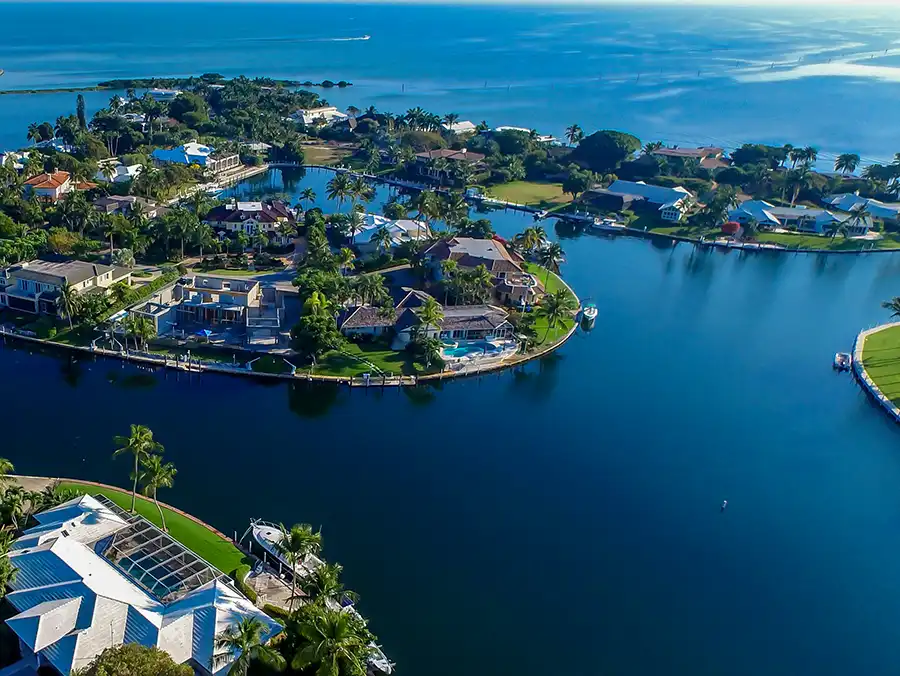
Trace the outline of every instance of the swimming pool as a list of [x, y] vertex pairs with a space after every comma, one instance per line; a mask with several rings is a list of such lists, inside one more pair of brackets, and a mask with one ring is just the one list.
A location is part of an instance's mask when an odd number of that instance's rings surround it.
[[487, 353], [490, 354], [500, 352], [500, 349], [494, 345], [485, 341], [480, 341], [461, 345], [453, 347], [444, 347], [443, 354], [445, 358], [453, 359], [457, 359], [469, 356]]

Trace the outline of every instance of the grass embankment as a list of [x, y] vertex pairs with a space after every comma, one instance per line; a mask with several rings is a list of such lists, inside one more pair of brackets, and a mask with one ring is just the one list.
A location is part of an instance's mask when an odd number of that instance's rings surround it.
[[900, 237], [895, 233], [885, 233], [883, 238], [879, 240], [867, 240], [849, 239], [838, 236], [834, 238], [817, 235], [797, 233], [774, 233], [765, 232], [757, 234], [756, 241], [763, 243], [773, 243], [792, 249], [815, 249], [839, 251], [853, 251], [871, 247], [874, 243], [874, 248], [881, 249], [893, 249], [900, 248]]
[[[172, 537], [224, 573], [229, 573], [246, 564], [244, 555], [229, 541], [183, 515], [163, 507], [167, 527]], [[130, 509], [132, 496], [128, 491], [99, 487], [73, 482], [60, 482], [62, 488], [70, 488], [85, 494], [93, 495], [102, 494], [124, 509]], [[161, 527], [161, 521], [155, 504], [151, 500], [138, 496], [136, 507], [136, 512], [156, 525]]]
[[[537, 333], [538, 346], [551, 345], [566, 335], [571, 329], [575, 322], [575, 317], [564, 320], [562, 326], [552, 329], [548, 333], [548, 324], [545, 318], [537, 316], [535, 323], [535, 329]], [[560, 277], [546, 268], [535, 263], [524, 263], [526, 270], [537, 277], [544, 286], [547, 293], [553, 293], [561, 288], [578, 303], [578, 299], [561, 279]]]
[[326, 146], [319, 146], [303, 145], [304, 164], [329, 166], [342, 163], [347, 157], [351, 155], [351, 151], [347, 149], [337, 148]]
[[900, 405], [900, 327], [891, 327], [869, 335], [864, 341], [862, 357], [865, 370], [881, 391], [887, 397], [896, 405]]
[[373, 364], [386, 374], [401, 375], [410, 375], [422, 372], [409, 353], [405, 351], [400, 352], [388, 349], [383, 344], [375, 343], [356, 343], [348, 342], [342, 350], [329, 352], [320, 360], [313, 372], [318, 375], [328, 375], [342, 377], [351, 377], [360, 376], [367, 372], [375, 375], [369, 365], [359, 359], [363, 359]]
[[488, 194], [497, 199], [533, 207], [546, 207], [566, 204], [572, 201], [571, 195], [563, 194], [562, 183], [548, 183], [528, 181], [516, 181], [492, 186], [487, 189]]

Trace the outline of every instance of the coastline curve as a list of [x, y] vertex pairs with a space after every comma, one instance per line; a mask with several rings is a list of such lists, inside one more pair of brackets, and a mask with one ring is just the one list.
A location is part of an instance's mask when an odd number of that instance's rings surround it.
[[861, 331], [854, 342], [853, 353], [853, 372], [856, 379], [866, 393], [888, 413], [896, 423], [900, 424], [900, 408], [889, 398], [884, 394], [865, 369], [863, 361], [863, 354], [866, 339], [872, 335], [891, 328], [900, 327], [900, 322], [892, 322]]

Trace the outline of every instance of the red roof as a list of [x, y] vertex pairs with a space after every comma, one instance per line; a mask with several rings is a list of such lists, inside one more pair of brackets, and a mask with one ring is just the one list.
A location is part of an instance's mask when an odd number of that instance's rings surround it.
[[722, 232], [731, 235], [736, 234], [741, 227], [740, 223], [734, 222], [727, 222], [722, 225]]
[[69, 180], [70, 176], [68, 172], [58, 171], [52, 174], [42, 173], [26, 181], [25, 185], [29, 186], [35, 189], [52, 189], [59, 188]]

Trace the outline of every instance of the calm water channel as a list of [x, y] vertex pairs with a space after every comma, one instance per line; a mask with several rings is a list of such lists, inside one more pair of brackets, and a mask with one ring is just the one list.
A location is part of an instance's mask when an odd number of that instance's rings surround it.
[[[120, 484], [127, 482], [128, 463], [111, 460], [112, 438], [134, 421], [152, 426], [180, 471], [165, 498], [227, 531], [242, 530], [251, 516], [322, 524], [328, 558], [345, 564], [348, 584], [362, 594], [362, 606], [402, 674], [445, 676], [453, 674], [656, 674], [697, 675], [894, 674], [900, 589], [900, 431], [862, 396], [849, 377], [831, 372], [833, 352], [848, 348], [858, 329], [886, 318], [878, 303], [900, 290], [900, 255], [822, 256], [703, 252], [686, 245], [663, 249], [649, 241], [581, 235], [561, 238], [569, 259], [563, 274], [581, 296], [594, 299], [602, 310], [594, 333], [575, 336], [557, 355], [519, 371], [414, 390], [364, 391], [271, 384], [218, 376], [153, 375], [112, 361], [80, 361], [0, 347], [0, 376], [4, 386], [2, 451], [22, 472], [90, 478]], [[517, 213], [494, 214], [498, 230], [508, 236], [529, 222]], [[284, 191], [280, 174], [257, 180], [254, 194]], [[324, 177], [311, 172], [303, 181], [324, 195]]]

